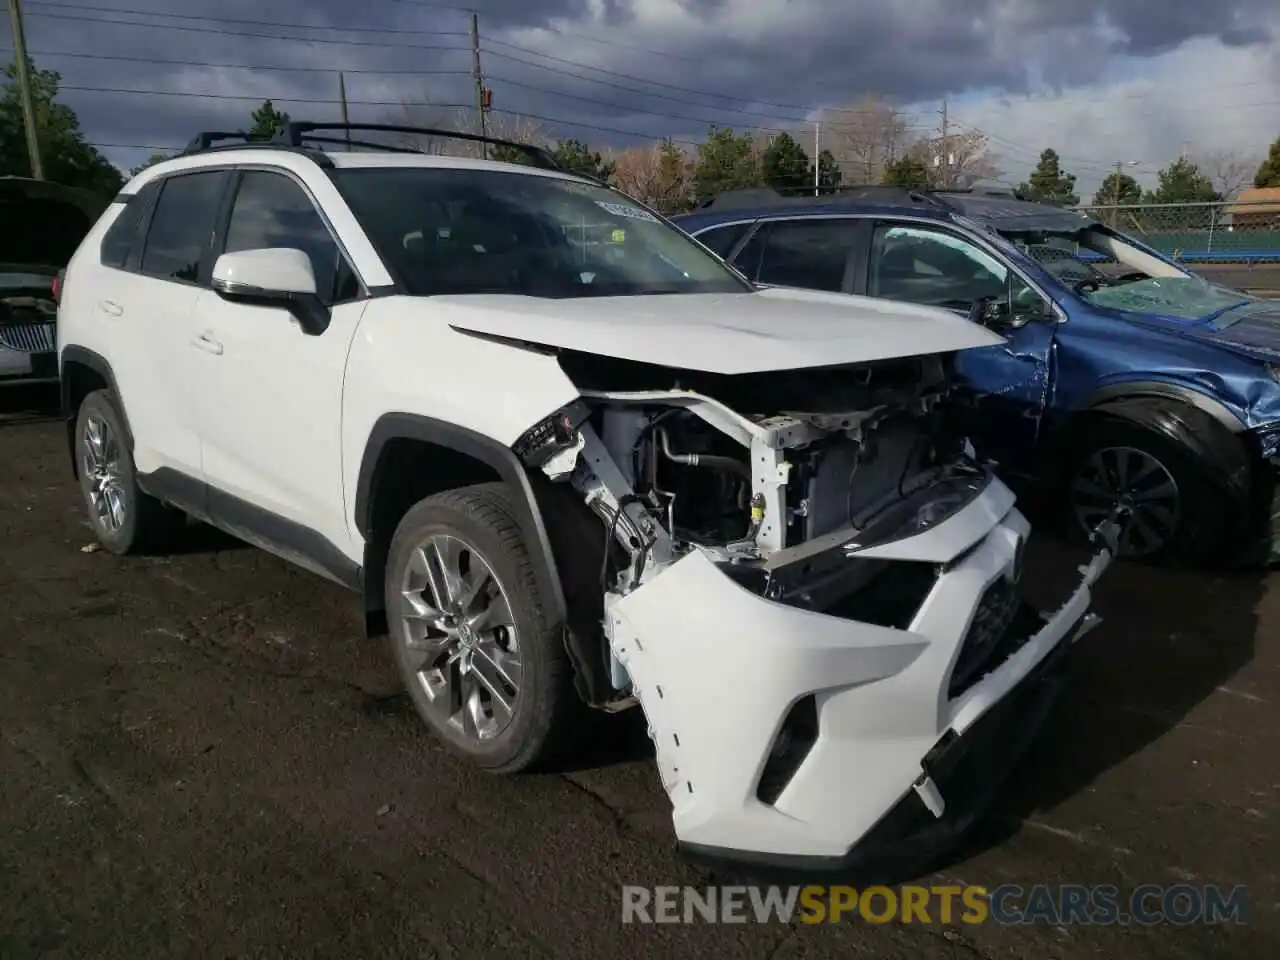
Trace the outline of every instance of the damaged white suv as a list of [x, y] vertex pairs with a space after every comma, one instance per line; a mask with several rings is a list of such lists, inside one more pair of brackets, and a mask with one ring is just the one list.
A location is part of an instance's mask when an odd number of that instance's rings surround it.
[[1048, 701], [1056, 657], [1091, 626], [1090, 587], [1109, 562], [1108, 529], [1079, 584], [1050, 615], [1028, 610], [1017, 590], [1028, 526], [1009, 491], [947, 427], [948, 353], [1001, 342], [994, 334], [945, 311], [841, 295], [755, 288], [699, 243], [616, 190], [548, 167], [385, 150], [322, 153], [316, 124], [291, 124], [277, 142], [213, 147], [214, 134], [134, 177], [78, 250], [65, 275], [57, 336], [73, 464], [98, 539], [114, 554], [156, 548], [192, 515], [362, 593], [370, 635], [386, 634], [420, 716], [448, 746], [492, 771], [520, 771], [573, 743], [582, 704], [610, 712], [638, 704], [647, 719], [679, 839], [687, 852], [759, 863], [846, 865], [923, 851], [967, 816]]

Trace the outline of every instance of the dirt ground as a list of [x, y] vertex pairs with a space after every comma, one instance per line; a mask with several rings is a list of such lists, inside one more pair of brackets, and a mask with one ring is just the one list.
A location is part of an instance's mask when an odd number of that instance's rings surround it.
[[[265, 554], [198, 529], [182, 555], [129, 561], [82, 549], [91, 541], [70, 476], [59, 422], [13, 413], [20, 401], [0, 396], [0, 586], [0, 957], [480, 957], [485, 956], [799, 958], [1139, 958], [1276, 956], [1280, 933], [1280, 577], [1227, 578], [1115, 568], [1097, 598], [1104, 625], [1084, 640], [1070, 689], [971, 850], [926, 882], [985, 884], [1248, 885], [1247, 924], [1175, 926], [823, 925], [622, 925], [620, 885], [706, 884], [707, 878], [675, 856], [669, 812], [634, 716], [625, 715], [618, 747], [595, 753], [575, 772], [501, 780], [474, 772], [442, 754], [407, 707], [383, 648], [362, 638], [352, 597]], [[1040, 557], [1058, 575], [1071, 561], [1050, 544]]]

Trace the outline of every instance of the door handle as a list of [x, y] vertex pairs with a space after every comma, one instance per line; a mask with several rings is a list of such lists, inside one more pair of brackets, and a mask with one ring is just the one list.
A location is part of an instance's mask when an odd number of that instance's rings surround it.
[[206, 332], [201, 334], [192, 340], [192, 344], [203, 351], [216, 355], [221, 355], [223, 352], [223, 345], [212, 336], [212, 334]]
[[98, 302], [99, 311], [111, 317], [118, 317], [122, 316], [124, 311], [122, 306], [113, 301], [104, 299]]

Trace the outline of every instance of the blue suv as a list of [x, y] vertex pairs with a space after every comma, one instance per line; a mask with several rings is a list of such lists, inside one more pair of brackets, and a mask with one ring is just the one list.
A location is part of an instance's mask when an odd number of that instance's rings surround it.
[[1150, 562], [1275, 561], [1280, 553], [1280, 304], [1208, 282], [1151, 248], [1084, 214], [1002, 195], [873, 187], [827, 197], [785, 198], [770, 189], [729, 192], [674, 221], [758, 284], [811, 288], [939, 306], [967, 314], [1005, 336], [1006, 344], [956, 354], [958, 409], [978, 450], [998, 463], [1007, 479], [1033, 481], [1074, 535], [1083, 535], [1108, 515], [1121, 520], [1121, 555]]

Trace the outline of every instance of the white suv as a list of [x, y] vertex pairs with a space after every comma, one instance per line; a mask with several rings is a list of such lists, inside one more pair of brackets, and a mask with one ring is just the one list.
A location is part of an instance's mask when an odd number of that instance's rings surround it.
[[362, 595], [370, 636], [386, 635], [421, 718], [450, 747], [490, 771], [519, 771], [573, 744], [579, 707], [644, 710], [681, 845], [692, 855], [801, 866], [869, 864], [931, 850], [972, 813], [1034, 727], [1056, 684], [1058, 655], [1096, 621], [1088, 611], [1092, 583], [1111, 560], [1109, 524], [1079, 586], [1049, 615], [1027, 609], [1016, 590], [1028, 527], [1010, 492], [947, 426], [948, 353], [1002, 342], [996, 335], [947, 311], [836, 294], [755, 288], [706, 248], [623, 193], [553, 168], [375, 149], [322, 153], [312, 124], [291, 124], [277, 142], [208, 147], [209, 138], [134, 177], [78, 250], [66, 273], [57, 335], [73, 463], [98, 540], [117, 555], [160, 546], [190, 514], [348, 587]]

